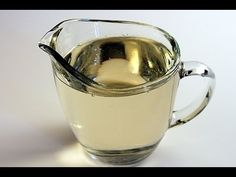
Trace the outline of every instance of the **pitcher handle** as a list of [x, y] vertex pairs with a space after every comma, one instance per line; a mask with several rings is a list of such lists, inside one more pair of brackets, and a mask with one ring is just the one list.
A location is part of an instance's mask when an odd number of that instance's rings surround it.
[[201, 113], [208, 104], [212, 96], [214, 90], [215, 84], [215, 75], [214, 73], [209, 67], [202, 63], [195, 61], [188, 61], [186, 62], [182, 62], [181, 64], [181, 68], [179, 72], [180, 76], [180, 79], [182, 79], [189, 76], [199, 76], [203, 78], [207, 78], [208, 82], [207, 81], [207, 86], [203, 93], [195, 100], [191, 103], [185, 107], [179, 110], [175, 111], [173, 111], [172, 120], [171, 120], [169, 128], [175, 127], [175, 126], [183, 124], [191, 120], [196, 117], [199, 113]]

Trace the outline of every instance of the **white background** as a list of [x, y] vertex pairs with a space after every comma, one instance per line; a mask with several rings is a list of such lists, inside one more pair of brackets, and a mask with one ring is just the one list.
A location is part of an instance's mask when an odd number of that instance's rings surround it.
[[[236, 166], [236, 119], [235, 115], [236, 87], [236, 59], [235, 55], [236, 49], [236, 11], [181, 11], [177, 10], [171, 11], [101, 11], [42, 11], [0, 11], [0, 166], [104, 166], [104, 164], [95, 163], [87, 158], [76, 141], [64, 117], [55, 88], [49, 56], [38, 48], [37, 43], [46, 32], [62, 20], [73, 18], [88, 18], [132, 20], [151, 24], [162, 28], [169, 32], [178, 42], [181, 49], [182, 61], [198, 60], [210, 66], [216, 74], [216, 87], [213, 98], [208, 106], [197, 118], [182, 126], [168, 130], [164, 138], [153, 154], [138, 166]], [[196, 97], [201, 92], [203, 83], [194, 78], [181, 80], [177, 98], [177, 106], [186, 104]]]

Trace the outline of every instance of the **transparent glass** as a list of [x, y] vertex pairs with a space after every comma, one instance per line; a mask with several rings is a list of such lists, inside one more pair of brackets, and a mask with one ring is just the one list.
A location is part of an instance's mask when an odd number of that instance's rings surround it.
[[[49, 54], [52, 61], [53, 72], [58, 93], [67, 119], [70, 124], [72, 129], [78, 140], [89, 155], [104, 162], [119, 165], [135, 164], [150, 155], [155, 149], [168, 129], [177, 125], [182, 124], [194, 118], [206, 107], [213, 93], [215, 82], [215, 76], [212, 70], [204, 64], [197, 62], [180, 62], [180, 51], [177, 42], [173, 37], [163, 30], [157, 27], [141, 23], [126, 21], [119, 21], [87, 19], [70, 19], [62, 22], [46, 33], [39, 43], [39, 47]], [[197, 75], [209, 80], [206, 90], [192, 104], [178, 111], [173, 111], [173, 107], [178, 86], [180, 79], [193, 75]]]

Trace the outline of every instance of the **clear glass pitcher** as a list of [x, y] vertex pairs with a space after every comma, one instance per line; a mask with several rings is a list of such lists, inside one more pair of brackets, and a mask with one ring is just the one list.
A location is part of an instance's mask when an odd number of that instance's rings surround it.
[[[197, 61], [183, 62], [180, 59], [180, 52], [178, 44], [174, 38], [163, 30], [157, 27], [141, 23], [126, 21], [98, 20], [91, 19], [72, 19], [61, 22], [45, 34], [39, 43], [39, 47], [49, 54], [52, 62], [53, 72], [58, 93], [67, 119], [72, 129], [78, 140], [88, 154], [93, 157], [107, 163], [122, 165], [133, 164], [145, 158], [152, 153], [163, 137], [165, 133], [169, 128], [185, 123], [198, 115], [207, 105], [213, 93], [215, 82], [215, 76], [213, 71], [205, 65]], [[199, 76], [208, 80], [205, 91], [194, 102], [181, 110], [175, 111], [173, 109], [174, 101], [180, 79], [194, 75]]]

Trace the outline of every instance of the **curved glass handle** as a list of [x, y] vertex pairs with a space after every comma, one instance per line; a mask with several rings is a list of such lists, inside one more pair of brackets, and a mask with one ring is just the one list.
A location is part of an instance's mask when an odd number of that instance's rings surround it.
[[195, 100], [189, 105], [179, 110], [175, 111], [173, 111], [173, 116], [169, 128], [175, 127], [175, 126], [183, 124], [191, 120], [204, 110], [204, 109], [208, 104], [212, 96], [214, 90], [215, 84], [215, 75], [214, 73], [209, 67], [202, 63], [195, 61], [192, 61], [188, 62], [182, 62], [181, 64], [180, 75], [180, 79], [190, 76], [199, 76], [208, 79], [207, 86], [203, 93], [199, 96], [197, 100]]

